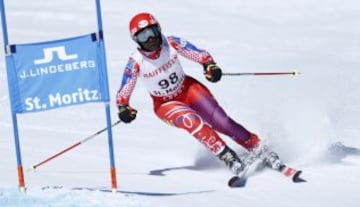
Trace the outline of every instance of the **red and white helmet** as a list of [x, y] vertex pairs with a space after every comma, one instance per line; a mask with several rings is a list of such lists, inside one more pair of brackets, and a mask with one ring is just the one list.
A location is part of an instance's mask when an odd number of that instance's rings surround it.
[[154, 26], [152, 25], [157, 25], [159, 28], [160, 31], [160, 25], [159, 23], [152, 14], [144, 12], [145, 13], [140, 13], [136, 15], [130, 20], [129, 27], [130, 32], [131, 36], [132, 39], [135, 40], [135, 34], [141, 30], [147, 27]]

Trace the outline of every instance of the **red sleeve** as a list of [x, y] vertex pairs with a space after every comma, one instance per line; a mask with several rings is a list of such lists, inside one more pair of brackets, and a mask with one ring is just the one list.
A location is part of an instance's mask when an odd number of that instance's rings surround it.
[[212, 61], [214, 62], [213, 58], [212, 57], [209, 52], [203, 49], [198, 49], [196, 46], [189, 42], [178, 37], [170, 36], [169, 35], [168, 40], [171, 46], [182, 56], [186, 58], [199, 63], [202, 64]]
[[135, 87], [138, 78], [139, 72], [139, 64], [132, 58], [130, 58], [124, 70], [124, 71], [120, 88], [117, 93], [116, 100], [116, 104], [119, 105], [128, 105], [130, 100], [131, 95]]

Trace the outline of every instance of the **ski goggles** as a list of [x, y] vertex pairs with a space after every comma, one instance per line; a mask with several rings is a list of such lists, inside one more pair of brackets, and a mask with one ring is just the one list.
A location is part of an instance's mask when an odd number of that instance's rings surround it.
[[148, 41], [150, 37], [154, 38], [159, 37], [161, 33], [159, 27], [157, 25], [153, 25], [155, 26], [148, 27], [142, 30], [135, 35], [135, 38], [137, 42], [144, 43]]

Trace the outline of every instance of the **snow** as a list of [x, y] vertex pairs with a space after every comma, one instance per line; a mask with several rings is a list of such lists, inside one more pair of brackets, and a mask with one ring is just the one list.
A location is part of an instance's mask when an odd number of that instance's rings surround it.
[[[105, 207], [110, 206], [142, 207], [147, 206], [167, 207], [200, 206], [214, 207], [223, 206], [343, 206], [352, 207], [359, 206], [360, 141], [359, 137], [360, 95], [360, 2], [353, 0], [342, 1], [336, 0], [271, 0], [231, 0], [224, 2], [214, 0], [200, 1], [124, 1], [109, 0], [101, 2], [107, 54], [110, 90], [114, 97], [120, 83], [123, 68], [129, 55], [136, 45], [130, 39], [127, 27], [129, 19], [137, 12], [146, 11], [154, 13], [161, 23], [164, 32], [185, 38], [197, 45], [210, 51], [225, 72], [263, 72], [300, 70], [301, 76], [263, 77], [223, 77], [221, 82], [214, 84], [205, 81], [201, 67], [186, 60], [182, 60], [185, 70], [208, 86], [221, 104], [231, 116], [264, 139], [290, 165], [302, 169], [308, 182], [294, 185], [275, 172], [269, 170], [254, 174], [243, 189], [229, 189], [226, 184], [232, 174], [193, 138], [185, 132], [168, 126], [157, 119], [153, 113], [150, 99], [140, 81], [130, 103], [139, 111], [137, 119], [130, 125], [120, 124], [113, 128], [115, 157], [119, 192], [109, 193], [110, 177], [107, 139], [105, 133], [51, 161], [41, 166], [34, 172], [25, 170], [41, 161], [105, 127], [104, 104], [90, 104], [37, 113], [18, 115], [20, 139], [27, 192], [22, 194], [18, 188], [16, 162], [3, 51], [0, 72], [0, 206], [24, 206], [28, 207], [57, 206]], [[5, 0], [10, 43], [26, 43], [64, 38], [89, 33], [96, 30], [95, 2], [90, 0], [75, 1]], [[113, 97], [111, 107], [113, 123], [117, 120], [116, 108]], [[238, 151], [243, 151], [230, 140], [223, 136], [226, 141]]]

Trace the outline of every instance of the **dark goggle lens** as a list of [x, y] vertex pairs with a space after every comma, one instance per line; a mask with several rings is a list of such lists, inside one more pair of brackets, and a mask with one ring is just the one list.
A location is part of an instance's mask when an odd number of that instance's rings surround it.
[[160, 32], [158, 26], [151, 26], [153, 27], [146, 28], [141, 31], [135, 36], [137, 41], [141, 43], [143, 43], [147, 42], [150, 37], [151, 37], [155, 38], [160, 36]]

